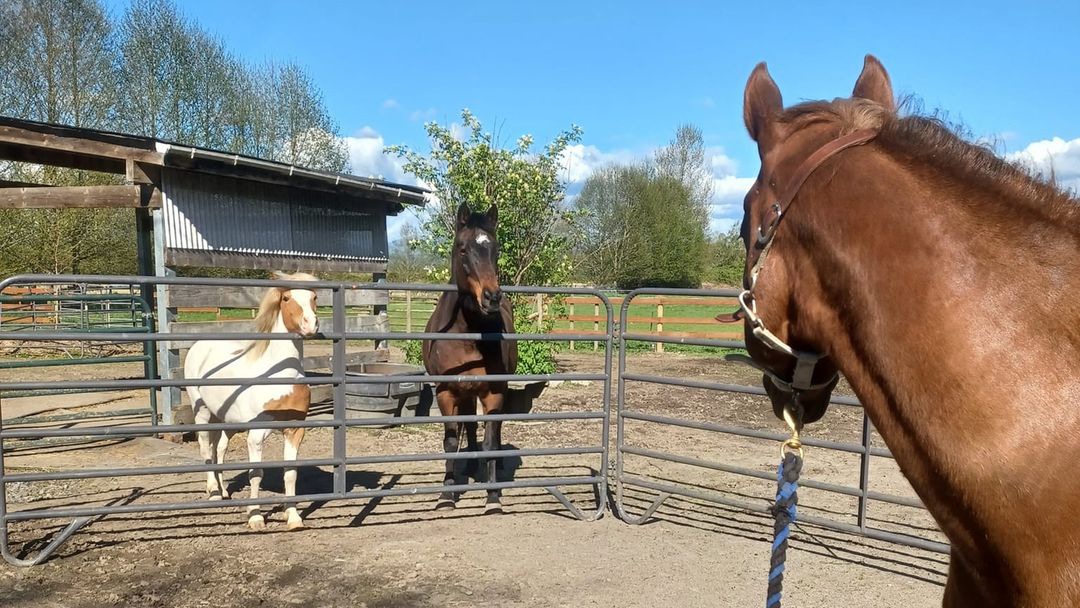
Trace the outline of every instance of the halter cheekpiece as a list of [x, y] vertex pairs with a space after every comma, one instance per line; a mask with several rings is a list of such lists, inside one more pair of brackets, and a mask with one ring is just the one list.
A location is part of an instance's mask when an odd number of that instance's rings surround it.
[[[754, 293], [765, 259], [775, 243], [774, 237], [781, 221], [786, 217], [795, 198], [806, 179], [826, 161], [843, 150], [870, 142], [877, 134], [877, 130], [863, 129], [841, 136], [821, 146], [800, 165], [781, 197], [769, 207], [758, 228], [754, 246], [748, 253], [752, 258], [749, 287], [738, 295], [740, 310], [750, 324], [753, 335], [770, 348], [797, 359], [791, 379], [781, 377], [745, 355], [727, 355], [728, 359], [745, 363], [767, 374], [777, 388], [785, 392], [794, 394], [795, 407], [799, 410], [798, 397], [801, 392], [821, 389], [836, 381], [837, 373], [824, 382], [814, 383], [813, 376], [816, 365], [825, 355], [820, 353], [801, 351], [792, 347], [769, 330], [757, 313]], [[801, 412], [795, 412], [796, 417], [801, 420]]]

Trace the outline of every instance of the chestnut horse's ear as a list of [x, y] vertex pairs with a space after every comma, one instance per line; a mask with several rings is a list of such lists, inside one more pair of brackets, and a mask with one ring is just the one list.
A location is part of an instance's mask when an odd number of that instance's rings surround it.
[[771, 123], [783, 110], [783, 102], [779, 89], [769, 74], [765, 62], [761, 62], [755, 68], [748, 79], [744, 93], [744, 121], [751, 138], [760, 144], [763, 137], [767, 136]]
[[462, 229], [466, 225], [471, 214], [471, 210], [466, 203], [462, 203], [457, 210], [456, 219], [456, 226], [457, 230]]
[[870, 54], [866, 54], [862, 71], [854, 87], [852, 96], [876, 102], [892, 113], [896, 111], [896, 106], [890, 79], [887, 72], [878, 59]]
[[487, 219], [490, 227], [492, 231], [496, 230], [498, 218], [498, 211], [497, 204], [493, 203], [492, 204], [487, 212]]

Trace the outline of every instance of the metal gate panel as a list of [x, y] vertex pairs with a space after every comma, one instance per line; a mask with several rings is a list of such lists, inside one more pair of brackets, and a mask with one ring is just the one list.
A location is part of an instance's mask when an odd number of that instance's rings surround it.
[[[736, 298], [740, 292], [736, 290], [679, 289], [643, 288], [629, 292], [622, 302], [619, 321], [619, 358], [616, 406], [615, 509], [621, 519], [632, 524], [645, 523], [672, 496], [686, 497], [754, 512], [769, 513], [769, 507], [724, 495], [719, 491], [704, 491], [685, 485], [650, 479], [626, 472], [627, 455], [776, 482], [775, 472], [644, 448], [627, 444], [625, 428], [628, 422], [650, 425], [650, 429], [666, 429], [674, 433], [680, 428], [776, 442], [776, 446], [789, 437], [785, 434], [635, 411], [626, 403], [626, 385], [631, 381], [714, 391], [721, 394], [744, 394], [766, 396], [763, 387], [720, 383], [627, 372], [628, 343], [635, 342], [693, 345], [746, 350], [742, 341], [666, 336], [650, 333], [634, 333], [629, 330], [630, 306], [635, 298], [645, 295], [691, 297]], [[887, 448], [872, 446], [872, 425], [863, 412], [860, 443], [838, 442], [803, 436], [802, 443], [806, 446], [859, 455], [859, 485], [855, 487], [818, 481], [807, 477], [805, 470], [799, 485], [856, 498], [858, 502], [855, 525], [829, 518], [800, 513], [800, 521], [840, 531], [937, 552], [949, 553], [949, 545], [927, 538], [894, 532], [867, 525], [867, 506], [872, 501], [922, 509], [922, 503], [916, 499], [871, 490], [869, 477], [871, 457], [892, 458]], [[638, 515], [630, 514], [624, 499], [629, 488], [645, 489], [657, 495]], [[843, 407], [861, 407], [856, 398], [834, 395], [830, 403]], [[770, 500], [772, 495], [762, 495], [762, 500]], [[764, 403], [763, 408], [772, 413]]]
[[[331, 385], [334, 411], [331, 420], [174, 425], [108, 426], [51, 429], [11, 427], [0, 422], [0, 552], [9, 563], [26, 566], [41, 563], [75, 532], [97, 517], [123, 513], [140, 513], [364, 499], [391, 496], [497, 489], [544, 488], [580, 520], [597, 519], [606, 510], [609, 473], [610, 406], [613, 334], [610, 330], [604, 340], [603, 373], [505, 374], [486, 376], [444, 376], [414, 375], [360, 376], [346, 374], [346, 340], [524, 340], [545, 341], [596, 340], [593, 334], [530, 334], [508, 333], [465, 334], [345, 331], [347, 289], [440, 292], [457, 289], [450, 285], [411, 285], [317, 281], [304, 285], [332, 291], [333, 322], [331, 328], [316, 338], [333, 342], [332, 375], [327, 377], [234, 379], [53, 380], [3, 383], [0, 390], [38, 391], [64, 389], [150, 389], [195, 385], [265, 385], [284, 384]], [[88, 437], [138, 437], [211, 430], [287, 429], [288, 428], [333, 428], [332, 454], [330, 458], [259, 462], [258, 468], [333, 467], [333, 484], [330, 492], [221, 501], [200, 500], [12, 510], [7, 500], [7, 485], [14, 483], [252, 469], [251, 462], [68, 470], [37, 473], [9, 472], [4, 463], [4, 443], [16, 440]], [[345, 484], [349, 465], [486, 458], [494, 455], [486, 451], [352, 456], [348, 453], [346, 430], [351, 427], [468, 422], [482, 422], [490, 420], [547, 422], [564, 420], [593, 421], [601, 426], [596, 443], [572, 447], [499, 450], [497, 456], [588, 455], [599, 458], [599, 466], [590, 475], [520, 479], [509, 481], [352, 491]], [[586, 381], [602, 383], [603, 395], [597, 408], [578, 411], [403, 418], [397, 417], [354, 419], [346, 416], [346, 387], [351, 384], [368, 384], [486, 381]], [[91, 284], [298, 287], [296, 281], [181, 278], [171, 277], [29, 275], [0, 280], [0, 290], [11, 285], [77, 283]], [[68, 519], [72, 521], [35, 556], [25, 559], [12, 554], [8, 542], [8, 523], [42, 519]], [[79, 332], [59, 330], [28, 333], [25, 340], [63, 340], [139, 342], [168, 342], [177, 334], [141, 331]], [[507, 286], [505, 293], [593, 296], [605, 306], [609, 329], [614, 327], [612, 306], [604, 293], [591, 289]], [[595, 489], [596, 509], [582, 511], [559, 488], [567, 486], [591, 486]], [[295, 339], [292, 334], [216, 332], [199, 335], [203, 340]]]

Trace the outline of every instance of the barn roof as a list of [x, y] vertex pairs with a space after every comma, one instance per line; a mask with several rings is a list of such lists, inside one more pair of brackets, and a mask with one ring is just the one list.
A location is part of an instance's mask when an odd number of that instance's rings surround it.
[[166, 167], [177, 170], [225, 176], [304, 189], [330, 192], [367, 201], [376, 200], [387, 203], [387, 211], [392, 214], [399, 212], [407, 205], [423, 205], [429, 191], [423, 188], [372, 178], [316, 170], [280, 162], [160, 140], [156, 138], [26, 120], [0, 116], [0, 160], [20, 161], [121, 174], [130, 171], [133, 164], [143, 168]]

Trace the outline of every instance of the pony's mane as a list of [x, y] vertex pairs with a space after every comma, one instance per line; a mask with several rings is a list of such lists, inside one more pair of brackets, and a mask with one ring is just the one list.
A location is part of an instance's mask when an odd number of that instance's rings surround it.
[[[255, 321], [255, 331], [259, 333], [271, 333], [276, 322], [280, 309], [281, 299], [287, 288], [270, 287], [261, 301]], [[300, 272], [290, 274], [275, 272], [273, 278], [277, 280], [312, 281], [319, 280], [314, 275]], [[265, 352], [269, 344], [270, 339], [260, 339], [253, 342], [252, 346], [248, 351], [248, 355], [253, 358], [257, 358]]]
[[1080, 217], [1080, 200], [1059, 188], [1052, 179], [1035, 174], [1023, 164], [1006, 160], [997, 155], [988, 144], [970, 141], [939, 116], [922, 114], [915, 110], [907, 114], [904, 102], [899, 113], [888, 112], [875, 102], [854, 98], [831, 101], [810, 101], [788, 108], [780, 118], [781, 122], [799, 128], [813, 124], [828, 123], [839, 124], [841, 134], [867, 128], [879, 130], [874, 143], [886, 152], [910, 165], [919, 164], [930, 166], [955, 180], [996, 195], [1009, 206], [1037, 219], [1052, 222], [1074, 230]]

